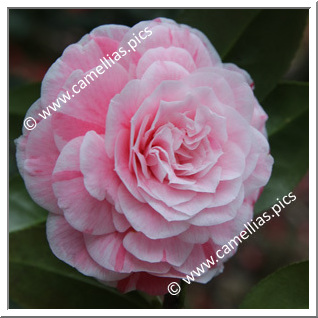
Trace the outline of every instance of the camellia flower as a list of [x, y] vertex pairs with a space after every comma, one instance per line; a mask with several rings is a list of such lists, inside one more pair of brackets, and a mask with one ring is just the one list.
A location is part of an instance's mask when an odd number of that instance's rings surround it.
[[[131, 28], [118, 25], [104, 25], [95, 29], [76, 44], [70, 45], [48, 71], [42, 83], [41, 96], [32, 106], [26, 116], [39, 117], [56, 98], [67, 91], [76, 93], [67, 102], [45, 119], [38, 120], [37, 127], [31, 131], [25, 130], [17, 142], [17, 162], [29, 193], [36, 202], [50, 212], [47, 221], [47, 236], [51, 249], [56, 256], [82, 273], [125, 292], [136, 289], [157, 295], [166, 293], [169, 282], [183, 278], [241, 231], [244, 224], [252, 218], [254, 204], [270, 176], [273, 162], [269, 149], [265, 127], [267, 116], [253, 94], [253, 82], [248, 74], [233, 64], [223, 64], [218, 54], [207, 38], [199, 31], [167, 19], [160, 18], [140, 23]], [[236, 251], [232, 251], [196, 281], [205, 283], [222, 271], [223, 263]], [[83, 78], [92, 77], [91, 85], [85, 85]]]

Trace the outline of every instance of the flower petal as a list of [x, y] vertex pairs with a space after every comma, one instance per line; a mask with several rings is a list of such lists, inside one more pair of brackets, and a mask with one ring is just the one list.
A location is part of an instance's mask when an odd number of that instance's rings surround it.
[[54, 192], [58, 200], [59, 207], [63, 210], [65, 218], [74, 228], [82, 232], [97, 234], [103, 234], [115, 231], [112, 220], [112, 205], [108, 202], [106, 200], [100, 201], [91, 196], [87, 191], [84, 185], [83, 175], [80, 170], [80, 160], [79, 156], [80, 148], [84, 137], [78, 137], [67, 144], [63, 149], [57, 161], [53, 174], [53, 186]]
[[122, 185], [119, 190], [119, 198], [120, 204], [125, 215], [127, 219], [135, 230], [141, 232], [151, 239], [155, 239], [166, 238], [174, 236], [179, 234], [186, 230], [190, 225], [186, 223], [179, 221], [173, 221], [169, 222], [164, 219], [160, 214], [151, 208], [148, 204], [144, 204], [133, 198], [133, 196], [128, 192], [126, 188]]
[[87, 251], [82, 233], [72, 228], [64, 218], [65, 217], [49, 214], [47, 222], [47, 237], [51, 248], [53, 252], [58, 258], [72, 266], [85, 275], [90, 276], [107, 281], [116, 281], [124, 278], [128, 275], [107, 270], [96, 263], [90, 256]]
[[139, 232], [129, 232], [125, 237], [123, 242], [125, 249], [139, 259], [145, 261], [152, 263], [162, 262], [166, 262], [172, 265], [178, 266], [184, 263], [187, 258], [191, 252], [193, 245], [189, 243], [182, 242], [177, 238], [172, 238], [152, 240], [147, 237]]

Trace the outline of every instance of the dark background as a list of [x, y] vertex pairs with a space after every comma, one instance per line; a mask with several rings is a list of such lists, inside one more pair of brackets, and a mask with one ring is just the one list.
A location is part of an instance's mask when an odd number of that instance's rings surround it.
[[[267, 223], [239, 247], [237, 254], [227, 262], [223, 273], [205, 285], [194, 283], [187, 287], [186, 304], [187, 308], [237, 308], [244, 296], [258, 281], [278, 268], [299, 260], [308, 259], [308, 227], [309, 222], [308, 213], [309, 200], [308, 195], [308, 172], [294, 191], [297, 197], [296, 201], [282, 211], [280, 218], [276, 218]], [[67, 46], [78, 41], [82, 36], [88, 33], [94, 28], [103, 24], [121, 24], [132, 26], [140, 21], [152, 19], [158, 17], [168, 17], [184, 23], [181, 17], [184, 10], [178, 9], [65, 9], [45, 10], [41, 9], [9, 9], [9, 87], [11, 91], [25, 84], [41, 82], [50, 65], [59, 57]], [[291, 65], [284, 78], [291, 80], [308, 81], [308, 22], [301, 43], [301, 44]], [[21, 134], [21, 129], [23, 117], [13, 116], [10, 120], [10, 177], [17, 174], [14, 157], [15, 149], [12, 141]], [[218, 51], [217, 42], [210, 39]]]

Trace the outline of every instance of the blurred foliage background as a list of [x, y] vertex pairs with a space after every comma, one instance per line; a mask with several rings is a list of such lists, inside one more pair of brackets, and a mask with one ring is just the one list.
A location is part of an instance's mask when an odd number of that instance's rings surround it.
[[[46, 213], [31, 200], [18, 173], [15, 160], [15, 146], [13, 140], [20, 136], [25, 112], [40, 95], [40, 83], [49, 67], [59, 57], [67, 46], [78, 41], [81, 37], [101, 24], [121, 24], [132, 26], [140, 21], [161, 17], [171, 18], [199, 29], [207, 35], [225, 62], [235, 63], [249, 72], [254, 80], [256, 88], [255, 93], [269, 115], [268, 130], [271, 151], [275, 160], [273, 175], [255, 209], [255, 214], [264, 211], [290, 191], [297, 195], [297, 200], [283, 210], [280, 217], [269, 222], [240, 246], [236, 255], [226, 263], [224, 272], [206, 285], [194, 283], [186, 287], [185, 308], [239, 308], [267, 308], [306, 308], [306, 283], [302, 295], [289, 295], [290, 283], [309, 280], [303, 265], [289, 268], [293, 279], [287, 279], [278, 273], [274, 278], [280, 286], [287, 286], [277, 304], [264, 300], [273, 287], [261, 285], [261, 295], [252, 294], [245, 298], [252, 287], [269, 274], [286, 265], [308, 259], [309, 234], [308, 129], [309, 104], [308, 99], [309, 62], [308, 55], [308, 10], [212, 9], [79, 9], [9, 9], [9, 87], [10, 91], [9, 110], [9, 169], [10, 267], [10, 308], [150, 308], [162, 306], [159, 300], [137, 292], [121, 295], [112, 289], [103, 287], [93, 280], [82, 276], [55, 258], [49, 249], [45, 238], [44, 225]], [[295, 304], [294, 299], [299, 299], [304, 302]]]

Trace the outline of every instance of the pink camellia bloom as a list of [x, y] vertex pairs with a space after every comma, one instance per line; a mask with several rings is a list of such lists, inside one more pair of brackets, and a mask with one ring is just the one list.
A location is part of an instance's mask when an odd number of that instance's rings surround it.
[[[69, 90], [100, 63], [102, 58], [124, 50], [127, 54], [117, 57], [107, 70], [68, 102], [46, 119], [39, 120], [36, 128], [31, 131], [25, 130], [17, 142], [17, 162], [28, 191], [35, 201], [50, 212], [47, 221], [47, 236], [51, 249], [56, 256], [82, 273], [125, 292], [136, 289], [155, 295], [165, 294], [169, 283], [185, 277], [211, 255], [243, 230], [243, 225], [252, 219], [254, 204], [271, 174], [273, 159], [270, 155], [265, 126], [267, 116], [253, 94], [253, 82], [248, 74], [233, 64], [223, 64], [218, 54], [207, 38], [200, 31], [164, 18], [139, 23], [131, 28], [118, 25], [104, 25], [95, 29], [76, 44], [70, 45], [48, 71], [42, 83], [41, 96], [26, 114], [35, 118], [63, 92]], [[196, 281], [205, 283], [222, 271], [224, 261], [234, 254], [233, 250]], [[133, 38], [138, 45], [129, 53], [128, 42]]]

